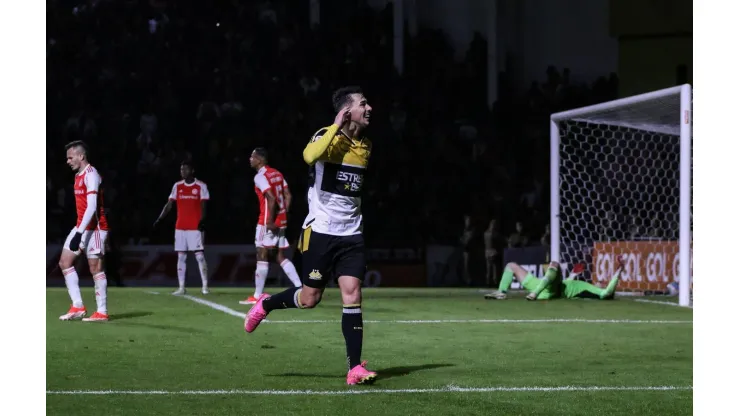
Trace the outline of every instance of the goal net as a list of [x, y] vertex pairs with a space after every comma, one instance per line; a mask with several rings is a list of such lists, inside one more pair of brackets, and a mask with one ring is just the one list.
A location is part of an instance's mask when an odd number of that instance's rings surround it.
[[690, 304], [692, 205], [691, 177], [692, 165], [691, 106], [691, 86], [685, 85], [551, 115], [551, 259], [560, 262], [567, 268], [579, 263], [585, 266], [585, 278], [603, 286], [616, 273], [618, 256], [626, 260], [617, 291], [664, 292], [678, 289], [680, 305]]

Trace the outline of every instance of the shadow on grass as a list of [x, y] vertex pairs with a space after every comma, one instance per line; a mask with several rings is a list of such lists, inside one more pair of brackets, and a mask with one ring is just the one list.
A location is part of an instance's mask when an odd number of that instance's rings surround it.
[[[446, 363], [444, 364], [428, 364], [413, 366], [404, 366], [392, 367], [375, 370], [378, 374], [378, 380], [388, 379], [396, 377], [405, 376], [415, 372], [446, 367], [451, 367], [455, 365]], [[275, 374], [266, 374], [267, 377], [295, 377], [318, 378], [335, 378], [340, 377], [344, 374], [323, 374], [307, 373], [287, 372], [289, 373]]]

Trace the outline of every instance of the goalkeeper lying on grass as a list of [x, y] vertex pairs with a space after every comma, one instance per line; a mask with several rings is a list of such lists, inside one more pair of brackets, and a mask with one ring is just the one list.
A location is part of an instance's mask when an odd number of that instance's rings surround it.
[[545, 300], [563, 297], [568, 298], [581, 298], [612, 299], [621, 273], [624, 267], [623, 259], [618, 257], [618, 269], [605, 289], [580, 280], [574, 279], [583, 272], [583, 264], [577, 264], [567, 279], [563, 280], [561, 269], [558, 262], [551, 262], [543, 279], [539, 279], [515, 263], [508, 263], [505, 269], [498, 290], [485, 295], [485, 299], [495, 299], [502, 300], [507, 298], [507, 292], [515, 276], [524, 288], [530, 292], [527, 296], [526, 300]]

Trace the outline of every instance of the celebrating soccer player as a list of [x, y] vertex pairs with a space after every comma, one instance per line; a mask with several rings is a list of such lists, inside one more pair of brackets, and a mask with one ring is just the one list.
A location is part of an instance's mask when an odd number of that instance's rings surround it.
[[254, 178], [255, 190], [259, 202], [260, 212], [256, 229], [255, 244], [257, 251], [257, 265], [255, 275], [255, 290], [254, 295], [245, 300], [240, 301], [240, 304], [255, 304], [263, 293], [266, 279], [269, 269], [268, 255], [270, 250], [277, 248], [277, 261], [280, 265], [295, 287], [301, 288], [301, 281], [293, 263], [285, 257], [284, 251], [289, 245], [286, 237], [287, 217], [292, 198], [287, 182], [279, 171], [267, 165], [268, 158], [266, 149], [260, 147], [254, 150], [250, 158], [250, 166], [258, 172]]
[[527, 296], [526, 300], [544, 300], [562, 297], [569, 298], [581, 298], [612, 299], [620, 276], [624, 268], [624, 261], [623, 257], [617, 257], [618, 268], [608, 285], [604, 288], [593, 285], [587, 282], [574, 279], [583, 272], [584, 268], [582, 264], [575, 264], [568, 279], [563, 280], [561, 270], [558, 262], [551, 262], [544, 277], [539, 279], [515, 263], [508, 263], [505, 269], [498, 290], [484, 295], [485, 299], [495, 299], [502, 300], [507, 298], [507, 292], [512, 282], [514, 277], [530, 292]]
[[[76, 141], [65, 145], [67, 164], [76, 172], [74, 184], [74, 189], [77, 218], [76, 226], [70, 232], [65, 242], [59, 262], [72, 303], [71, 307], [67, 313], [59, 317], [60, 321], [74, 320], [82, 318], [83, 321], [108, 321], [107, 302], [107, 281], [103, 266], [102, 258], [105, 253], [105, 247], [108, 229], [107, 219], [104, 213], [102, 191], [101, 187], [102, 179], [97, 170], [89, 163], [87, 155], [88, 151], [85, 143], [81, 141]], [[82, 300], [79, 284], [79, 278], [73, 265], [76, 257], [84, 251], [87, 258], [90, 271], [93, 277], [97, 307], [97, 311], [90, 317], [85, 319], [86, 309]]]
[[341, 326], [346, 345], [348, 367], [347, 384], [364, 384], [373, 382], [378, 374], [365, 368], [366, 362], [361, 361], [363, 331], [361, 286], [366, 269], [365, 250], [363, 235], [363, 218], [360, 206], [364, 174], [367, 167], [372, 145], [361, 133], [369, 125], [372, 108], [359, 87], [342, 87], [333, 94], [334, 109], [337, 113], [333, 124], [318, 131], [305, 148], [303, 154], [305, 162], [311, 166], [311, 179], [308, 194], [309, 212], [303, 224], [303, 231], [298, 244], [298, 250], [302, 255], [301, 276], [304, 285], [300, 288], [292, 288], [272, 296], [262, 295], [249, 312], [245, 321], [245, 330], [251, 334], [270, 312], [277, 309], [298, 308], [303, 309], [315, 307], [320, 301], [329, 279], [335, 279], [340, 287], [343, 309]]
[[192, 163], [188, 161], [183, 161], [180, 167], [180, 172], [182, 179], [174, 184], [167, 202], [158, 218], [154, 223], [155, 227], [171, 210], [173, 203], [177, 203], [177, 219], [175, 227], [175, 250], [178, 254], [177, 270], [179, 287], [173, 294], [182, 295], [186, 293], [185, 285], [187, 252], [194, 252], [202, 282], [202, 291], [204, 295], [209, 293], [208, 286], [208, 272], [206, 260], [204, 254], [204, 236], [206, 212], [206, 203], [210, 197], [207, 185], [193, 176], [195, 172]]

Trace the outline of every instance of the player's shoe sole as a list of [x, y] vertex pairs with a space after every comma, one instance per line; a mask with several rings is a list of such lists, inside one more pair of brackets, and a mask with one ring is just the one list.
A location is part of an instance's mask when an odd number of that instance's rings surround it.
[[485, 295], [484, 296], [485, 299], [494, 300], [503, 300], [507, 299], [507, 295], [505, 293], [497, 292], [493, 292]]

